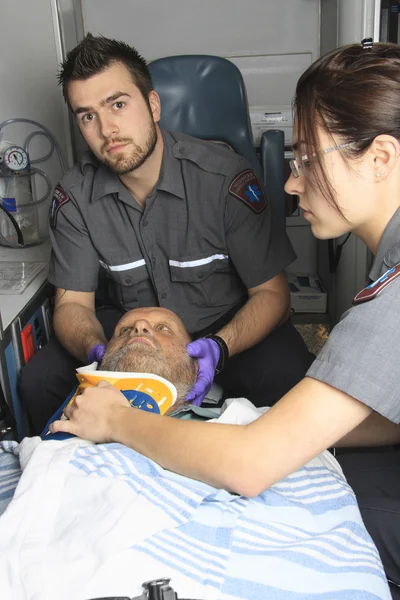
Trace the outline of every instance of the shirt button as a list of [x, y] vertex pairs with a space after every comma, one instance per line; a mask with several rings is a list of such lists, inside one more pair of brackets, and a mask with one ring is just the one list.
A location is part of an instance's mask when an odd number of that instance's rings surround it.
[[147, 227], [148, 223], [148, 221], [145, 221], [142, 223], [143, 227]]
[[161, 298], [164, 299], [167, 297], [167, 293], [163, 292], [165, 293], [162, 293]]
[[184, 153], [184, 148], [183, 147], [179, 147], [179, 153], [182, 154]]
[[129, 278], [127, 278], [124, 280], [127, 285], [128, 283], [128, 285], [132, 283], [132, 280]]
[[203, 279], [204, 277], [204, 272], [200, 272], [197, 274], [197, 278], [199, 279]]
[[156, 258], [154, 257], [152, 257], [152, 264], [155, 268], [156, 264]]

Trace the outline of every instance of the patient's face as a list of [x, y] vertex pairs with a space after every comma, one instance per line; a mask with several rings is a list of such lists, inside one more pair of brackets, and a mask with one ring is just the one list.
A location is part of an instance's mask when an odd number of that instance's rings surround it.
[[129, 372], [144, 372], [156, 374], [170, 381], [177, 387], [179, 400], [183, 398], [195, 383], [197, 372], [197, 363], [187, 355], [186, 346], [191, 340], [182, 322], [172, 311], [159, 307], [133, 309], [126, 313], [118, 323], [113, 336], [109, 343], [101, 365], [102, 370]]

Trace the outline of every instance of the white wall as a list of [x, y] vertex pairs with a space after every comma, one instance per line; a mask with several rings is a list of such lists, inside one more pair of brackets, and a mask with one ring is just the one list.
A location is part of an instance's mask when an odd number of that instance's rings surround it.
[[279, 104], [290, 105], [298, 77], [319, 55], [319, 0], [114, 0], [81, 0], [85, 31], [121, 39], [134, 46], [150, 61], [160, 57], [179, 54], [210, 54], [229, 58], [238, 66], [244, 76], [250, 105]]
[[338, 0], [338, 46], [353, 43], [360, 43], [363, 38], [371, 37], [378, 41], [379, 37], [379, 22], [380, 0]]
[[320, 54], [323, 55], [329, 51], [337, 47], [338, 29], [338, 0], [321, 0], [321, 12], [320, 35]]
[[[40, 122], [51, 131], [66, 154], [67, 154], [62, 95], [57, 85], [56, 74], [58, 68], [50, 0], [21, 0], [17, 2], [0, 0], [0, 21], [1, 25], [0, 44], [0, 53], [2, 58], [0, 62], [0, 122], [13, 118], [22, 117]], [[4, 130], [3, 139], [22, 146], [28, 134], [38, 128], [24, 124], [7, 126]], [[56, 155], [44, 163], [38, 164], [50, 176], [54, 188], [63, 171]], [[46, 140], [38, 137], [32, 141], [31, 158], [46, 155], [48, 147]], [[51, 196], [41, 211], [42, 220], [46, 222], [48, 208]], [[38, 194], [43, 189], [39, 183]]]

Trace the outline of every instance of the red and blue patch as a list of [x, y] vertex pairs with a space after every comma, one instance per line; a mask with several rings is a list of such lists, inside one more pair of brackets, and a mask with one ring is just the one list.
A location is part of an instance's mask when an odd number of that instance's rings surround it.
[[256, 213], [260, 213], [266, 208], [267, 204], [264, 190], [261, 181], [252, 169], [246, 169], [237, 175], [230, 184], [229, 193], [244, 203]]
[[69, 196], [65, 192], [60, 185], [57, 185], [54, 191], [52, 202], [50, 210], [50, 224], [53, 229], [56, 225], [58, 212], [59, 212], [60, 208], [70, 200]]
[[357, 304], [365, 302], [370, 300], [374, 298], [385, 288], [392, 283], [392, 281], [400, 276], [400, 263], [387, 271], [380, 277], [376, 281], [372, 283], [367, 286], [357, 294], [353, 300], [353, 304]]

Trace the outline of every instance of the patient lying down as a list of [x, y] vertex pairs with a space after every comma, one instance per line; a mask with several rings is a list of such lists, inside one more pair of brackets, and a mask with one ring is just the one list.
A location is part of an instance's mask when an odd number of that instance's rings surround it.
[[[38, 438], [27, 438], [19, 445], [3, 445], [3, 456], [11, 452], [20, 455], [23, 471], [12, 501], [0, 519], [0, 580], [2, 584], [2, 599], [48, 598], [83, 600], [98, 597], [140, 595], [142, 581], [164, 576], [170, 577], [178, 597], [219, 600], [247, 599], [292, 600], [325, 598], [391, 600], [378, 553], [362, 522], [353, 492], [346, 482], [338, 464], [330, 453], [324, 452], [301, 469], [254, 498], [246, 498], [170, 472], [132, 449], [117, 443], [96, 444], [75, 438], [64, 441], [42, 441]], [[152, 372], [173, 382], [178, 391], [178, 402], [182, 403], [196, 376], [197, 364], [186, 356], [185, 347], [189, 339], [178, 316], [159, 308], [131, 311], [121, 320], [109, 345], [102, 369]], [[221, 416], [214, 420], [224, 423], [250, 423], [263, 413], [245, 399], [229, 399], [224, 405]], [[0, 496], [10, 482], [0, 479]], [[66, 410], [70, 415], [75, 410], [73, 406]]]
[[130, 311], [123, 316], [117, 325], [114, 334], [107, 347], [101, 366], [101, 371], [116, 371], [150, 373], [160, 376], [173, 384], [177, 391], [177, 401], [179, 405], [183, 403], [188, 393], [196, 381], [197, 369], [197, 362], [187, 355], [186, 346], [191, 340], [181, 320], [173, 312], [159, 307], [135, 309]]
[[[95, 364], [78, 369], [78, 377], [80, 384], [70, 395], [59, 411], [50, 419], [49, 423], [74, 413], [73, 406], [80, 406], [79, 396], [88, 387], [96, 386], [101, 380], [112, 383], [114, 387], [122, 391], [132, 406], [156, 413], [167, 414], [175, 413], [185, 403], [185, 399], [195, 382], [197, 374], [197, 362], [186, 353], [186, 346], [191, 340], [181, 320], [172, 312], [161, 307], [132, 309], [120, 319], [100, 365]], [[52, 438], [48, 425], [42, 435], [43, 439]]]

